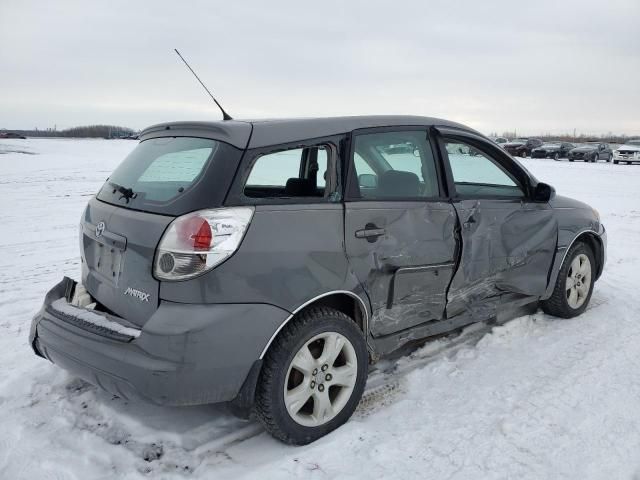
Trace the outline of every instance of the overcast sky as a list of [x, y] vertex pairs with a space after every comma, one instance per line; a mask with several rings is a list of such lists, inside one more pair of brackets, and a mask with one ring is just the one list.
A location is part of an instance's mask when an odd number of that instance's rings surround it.
[[139, 128], [161, 121], [220, 118], [220, 114], [171, 49], [178, 48], [234, 118], [371, 114], [411, 114], [436, 116], [465, 123], [486, 133], [517, 129], [518, 134], [577, 132], [640, 134], [640, 0], [436, 1], [286, 1], [96, 1], [62, 1], [0, 0], [0, 128], [66, 127], [97, 123], [119, 124]]

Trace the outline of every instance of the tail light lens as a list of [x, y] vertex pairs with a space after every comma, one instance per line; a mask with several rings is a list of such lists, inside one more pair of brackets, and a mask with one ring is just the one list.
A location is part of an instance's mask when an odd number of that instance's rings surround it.
[[161, 239], [156, 252], [154, 267], [154, 276], [161, 280], [183, 280], [195, 277], [210, 270], [231, 256], [238, 248], [253, 217], [254, 207], [232, 207], [197, 211], [177, 218], [171, 223]]

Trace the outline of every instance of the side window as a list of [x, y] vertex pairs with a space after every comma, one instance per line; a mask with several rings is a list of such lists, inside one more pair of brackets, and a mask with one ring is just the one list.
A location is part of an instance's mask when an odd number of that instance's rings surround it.
[[419, 130], [363, 134], [355, 135], [354, 142], [353, 164], [358, 181], [360, 197], [364, 199], [403, 199], [421, 197], [426, 198], [439, 196], [438, 180], [435, 163], [426, 131]]
[[258, 157], [249, 174], [244, 189], [244, 195], [248, 197], [261, 198], [280, 197], [284, 198], [295, 197], [324, 197], [329, 163], [329, 156], [327, 147], [323, 146], [291, 149], [266, 154]]
[[462, 142], [445, 140], [445, 147], [448, 155], [457, 194], [463, 196], [490, 196], [523, 197], [524, 193], [517, 183], [494, 159], [470, 145]]

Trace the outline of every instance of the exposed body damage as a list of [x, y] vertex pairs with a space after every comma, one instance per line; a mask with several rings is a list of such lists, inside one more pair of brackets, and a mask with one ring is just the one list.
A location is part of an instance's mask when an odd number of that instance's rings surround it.
[[[372, 328], [372, 335], [378, 338], [376, 345], [385, 352], [398, 348], [410, 339], [420, 338], [426, 332], [438, 333], [444, 326], [460, 325], [497, 318], [500, 312], [538, 301], [545, 296], [548, 284], [556, 280], [550, 275], [558, 240], [558, 221], [551, 206], [517, 201], [471, 200], [453, 203], [452, 218], [457, 224], [456, 235], [448, 239], [449, 251], [452, 255], [447, 262], [427, 264], [406, 269], [386, 265], [383, 269], [378, 265], [370, 271], [367, 285], [379, 285], [378, 302], [374, 304], [374, 316], [372, 322], [384, 325], [383, 333]], [[387, 258], [386, 252], [394, 239], [386, 239], [370, 247], [369, 256], [374, 261]], [[414, 281], [398, 290], [405, 295], [399, 302], [397, 286], [405, 271], [409, 273], [418, 272], [424, 277], [423, 282]], [[446, 304], [446, 311], [430, 308], [434, 303], [438, 308]], [[418, 326], [423, 330], [396, 332]], [[409, 261], [405, 256], [395, 262]]]
[[504, 293], [513, 293], [540, 298], [545, 292], [549, 278], [549, 272], [557, 242], [558, 224], [552, 209], [548, 205], [532, 204], [516, 201], [492, 200], [470, 200], [457, 203], [456, 208], [460, 217], [462, 249], [459, 268], [454, 276], [449, 292], [447, 315], [452, 318], [466, 310], [473, 312], [480, 310], [479, 317], [494, 317], [496, 302], [490, 300]]
[[453, 270], [457, 245], [454, 232], [456, 221], [455, 210], [451, 204], [443, 202], [426, 203], [422, 202], [389, 204], [373, 202], [364, 205], [347, 203], [345, 207], [345, 231], [356, 231], [358, 225], [372, 225], [385, 231], [375, 242], [363, 241], [353, 235], [346, 235], [345, 242], [350, 266], [368, 293], [372, 308], [370, 330], [373, 337], [386, 335], [409, 328], [424, 322], [442, 318], [446, 304], [446, 292]]

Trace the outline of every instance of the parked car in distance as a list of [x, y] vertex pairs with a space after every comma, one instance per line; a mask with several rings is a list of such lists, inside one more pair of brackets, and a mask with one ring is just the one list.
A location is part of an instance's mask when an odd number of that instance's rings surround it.
[[597, 211], [582, 202], [556, 195], [553, 187], [538, 180], [500, 147], [469, 127], [444, 120], [409, 116], [366, 116], [253, 121], [175, 122], [152, 126], [140, 133], [140, 142], [89, 201], [80, 219], [81, 281], [64, 278], [46, 294], [42, 308], [33, 319], [29, 337], [34, 353], [123, 399], [142, 399], [167, 406], [228, 402], [233, 411], [245, 417], [252, 413], [274, 437], [291, 444], [308, 444], [347, 422], [362, 397], [370, 364], [412, 341], [458, 329], [475, 322], [504, 320], [535, 311], [539, 305], [550, 315], [568, 318], [580, 315], [587, 307], [606, 260], [606, 233]]
[[20, 134], [12, 132], [0, 132], [0, 139], [25, 139], [28, 138]]
[[489, 137], [492, 141], [500, 145], [504, 144], [509, 142], [509, 140], [505, 137]]
[[627, 164], [640, 162], [640, 139], [635, 139], [627, 141], [613, 152], [613, 164], [625, 163]]
[[507, 152], [514, 156], [522, 157], [526, 157], [531, 155], [531, 151], [535, 148], [540, 147], [544, 143], [541, 139], [537, 138], [518, 138], [506, 143], [501, 145]]
[[533, 148], [531, 154], [531, 158], [552, 158], [556, 160], [562, 158], [566, 158], [567, 154], [571, 149], [576, 148], [574, 144], [566, 142], [552, 142], [550, 143], [545, 143], [539, 147]]
[[568, 161], [573, 162], [577, 160], [582, 160], [586, 162], [596, 162], [599, 160], [603, 160], [610, 162], [613, 158], [613, 153], [608, 143], [593, 142], [589, 142], [576, 147], [568, 152]]

